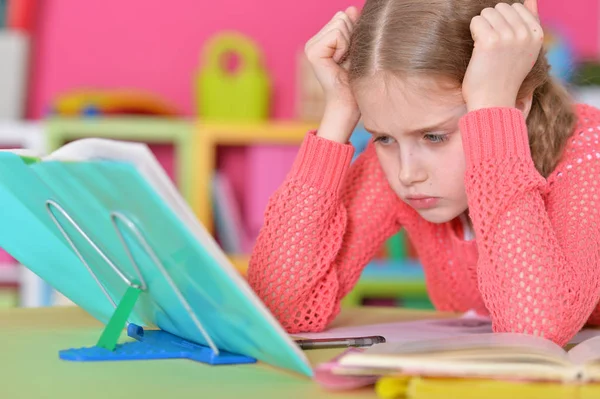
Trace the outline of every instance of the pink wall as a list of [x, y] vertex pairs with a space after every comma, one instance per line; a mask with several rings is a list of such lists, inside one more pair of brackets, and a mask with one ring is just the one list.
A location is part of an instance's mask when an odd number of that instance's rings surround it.
[[[362, 5], [364, 0], [305, 0], [298, 2], [275, 0], [178, 0], [171, 2], [159, 0], [40, 0], [39, 24], [34, 55], [29, 115], [40, 118], [51, 99], [58, 93], [83, 86], [106, 88], [126, 86], [146, 89], [164, 96], [186, 114], [194, 114], [192, 83], [193, 73], [198, 63], [200, 50], [205, 40], [218, 31], [229, 28], [238, 30], [251, 36], [261, 45], [266, 54], [266, 65], [272, 74], [275, 87], [273, 117], [292, 118], [294, 110], [294, 89], [295, 53], [303, 48], [305, 42], [313, 34], [338, 10], [350, 4]], [[538, 0], [543, 20], [564, 23], [567, 32], [575, 42], [578, 53], [584, 56], [596, 55], [598, 47], [598, 0], [577, 0], [577, 6], [563, 0]]]
[[542, 22], [548, 26], [557, 26], [568, 38], [575, 50], [576, 55], [580, 58], [590, 58], [598, 56], [600, 48], [600, 29], [599, 25], [600, 15], [600, 0], [577, 0], [573, 1], [557, 0], [538, 0], [538, 5]]
[[[178, 0], [171, 2], [159, 0], [44, 0], [41, 4], [37, 42], [30, 107], [31, 115], [37, 117], [43, 114], [47, 105], [56, 94], [74, 88], [91, 85], [106, 88], [121, 86], [143, 88], [162, 95], [186, 114], [194, 113], [193, 74], [197, 66], [202, 45], [211, 35], [224, 29], [234, 29], [249, 35], [263, 48], [266, 55], [266, 65], [272, 75], [275, 88], [273, 113], [274, 117], [292, 117], [294, 110], [294, 87], [295, 53], [303, 48], [305, 41], [341, 7], [349, 2], [345, 0], [306, 0], [300, 3], [276, 0]], [[363, 4], [358, 0], [353, 4]]]

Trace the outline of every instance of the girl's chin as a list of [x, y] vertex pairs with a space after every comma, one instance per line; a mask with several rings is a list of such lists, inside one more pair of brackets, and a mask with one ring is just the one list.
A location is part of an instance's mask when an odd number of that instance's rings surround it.
[[443, 207], [437, 207], [429, 209], [415, 209], [420, 216], [427, 221], [431, 223], [440, 224], [449, 222], [453, 220], [461, 214], [465, 212], [464, 210], [459, 211], [453, 210]]

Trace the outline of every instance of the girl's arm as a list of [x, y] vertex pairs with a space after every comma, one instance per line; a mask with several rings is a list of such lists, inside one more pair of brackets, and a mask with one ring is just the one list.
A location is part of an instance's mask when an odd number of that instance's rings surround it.
[[[600, 160], [570, 151], [553, 186], [547, 204], [541, 195], [551, 188], [534, 167], [529, 148], [526, 124], [522, 113], [515, 108], [488, 108], [468, 113], [460, 122], [467, 165], [466, 184], [470, 215], [476, 232], [479, 253], [478, 274], [480, 289], [493, 321], [494, 330], [498, 332], [521, 332], [543, 336], [561, 345], [566, 344], [583, 326], [599, 300], [600, 277], [599, 262], [600, 214], [597, 201], [600, 188], [597, 182]], [[599, 125], [600, 120], [594, 120], [594, 128]]]
[[290, 174], [270, 199], [265, 215], [265, 221], [254, 248], [248, 272], [248, 282], [287, 331], [291, 333], [322, 330], [339, 312], [341, 299], [354, 287], [362, 270], [391, 235], [400, 229], [397, 213], [400, 201], [387, 182], [371, 144], [349, 167], [354, 150], [350, 144], [342, 144], [317, 136], [311, 131], [302, 144]]

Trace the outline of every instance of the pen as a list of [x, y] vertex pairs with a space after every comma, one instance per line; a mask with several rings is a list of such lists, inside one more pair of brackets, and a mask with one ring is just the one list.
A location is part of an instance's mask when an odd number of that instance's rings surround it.
[[312, 339], [302, 339], [294, 341], [300, 346], [301, 349], [322, 349], [335, 348], [358, 347], [364, 347], [386, 342], [385, 338], [381, 336], [369, 336], [365, 337], [334, 338]]

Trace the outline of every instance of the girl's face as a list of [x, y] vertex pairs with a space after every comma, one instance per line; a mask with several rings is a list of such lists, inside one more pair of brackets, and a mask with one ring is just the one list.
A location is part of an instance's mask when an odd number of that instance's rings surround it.
[[362, 115], [364, 126], [373, 136], [378, 158], [389, 183], [399, 197], [418, 212], [425, 219], [434, 223], [443, 223], [453, 219], [467, 210], [467, 198], [464, 185], [465, 161], [460, 132], [458, 126], [459, 120], [467, 111], [460, 89], [431, 79], [414, 77], [406, 80], [390, 79], [384, 80], [380, 74], [362, 82], [356, 87], [355, 96]]

